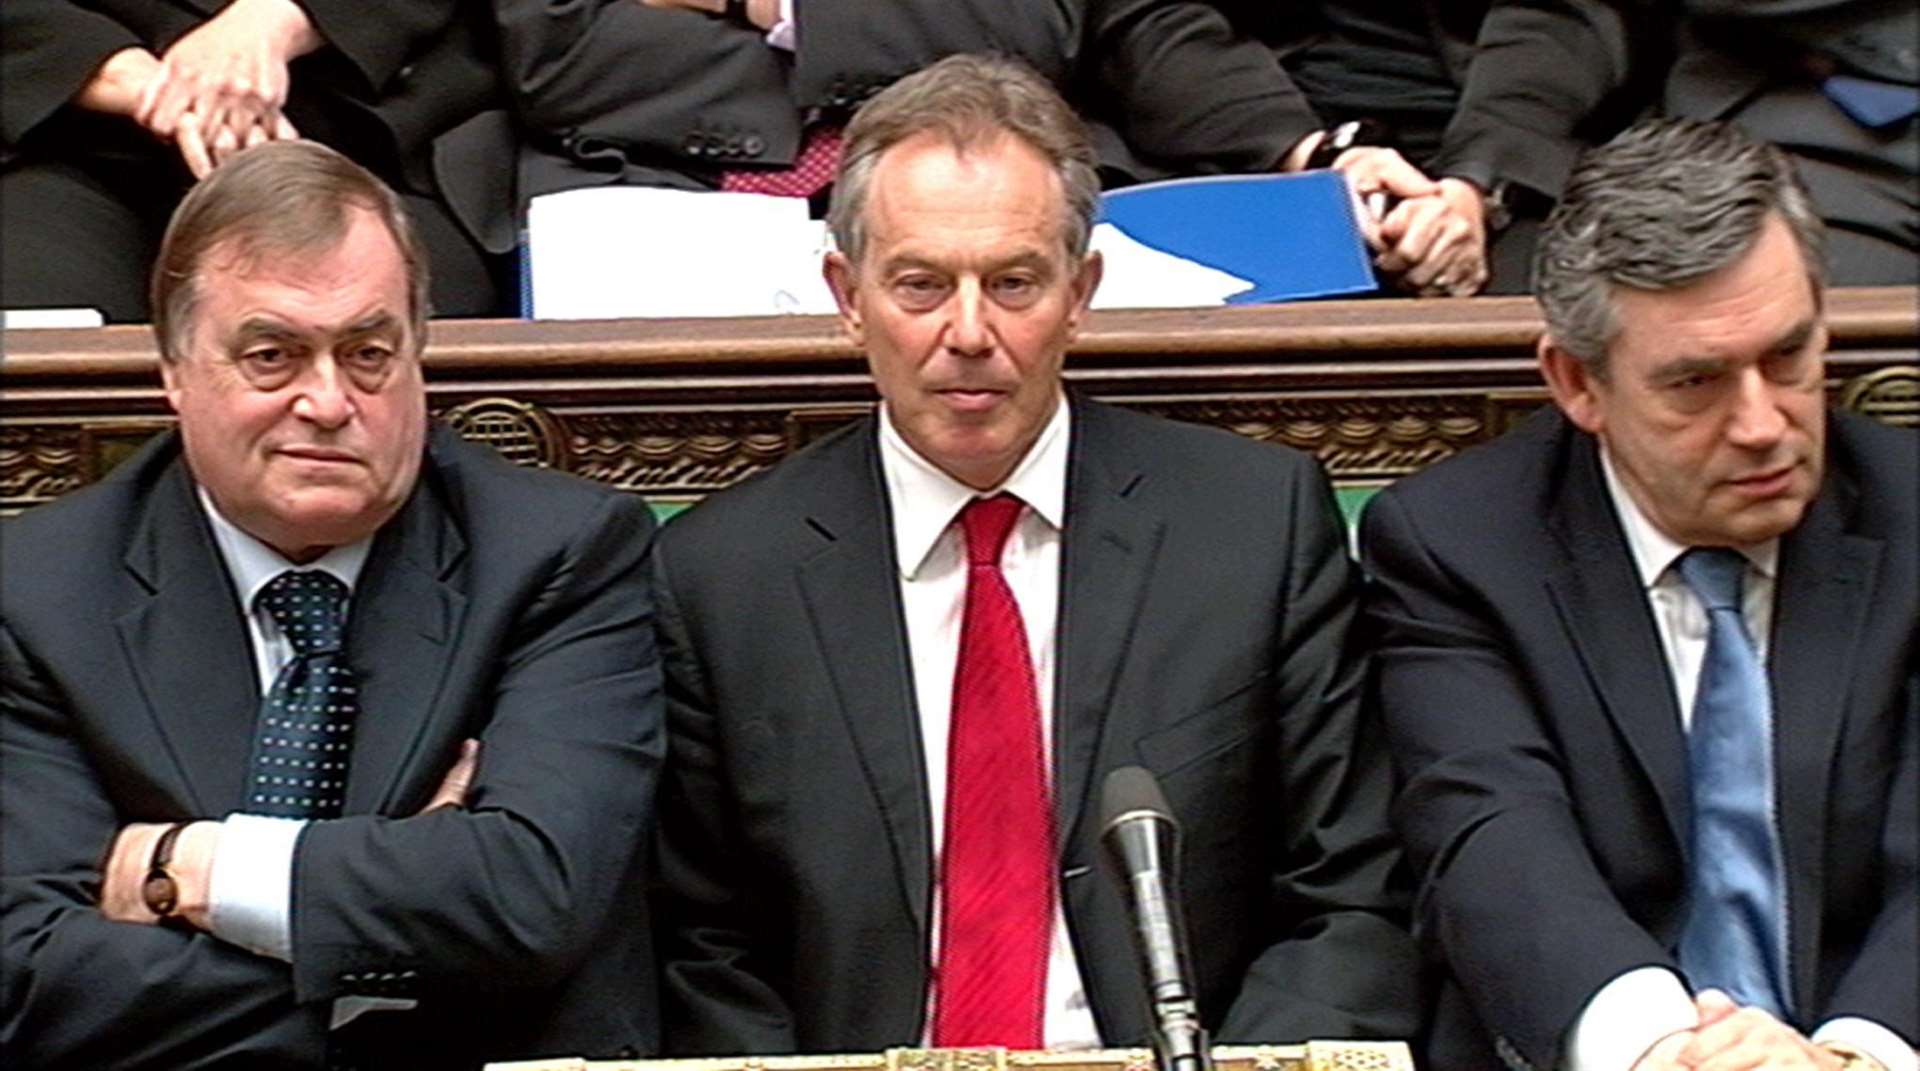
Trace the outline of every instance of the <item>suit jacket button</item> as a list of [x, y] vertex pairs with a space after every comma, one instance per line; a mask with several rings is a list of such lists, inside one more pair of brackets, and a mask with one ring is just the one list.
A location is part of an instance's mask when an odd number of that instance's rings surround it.
[[757, 135], [747, 135], [743, 141], [742, 146], [744, 151], [747, 155], [756, 157], [762, 155], [766, 149], [764, 139]]

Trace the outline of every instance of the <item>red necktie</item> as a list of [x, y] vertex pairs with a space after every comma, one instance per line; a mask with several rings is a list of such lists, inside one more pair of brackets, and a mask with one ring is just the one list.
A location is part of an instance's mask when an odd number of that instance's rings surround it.
[[1024, 503], [1005, 494], [972, 502], [961, 512], [969, 564], [952, 708], [942, 870], [942, 924], [932, 1042], [938, 1047], [995, 1045], [1032, 1050], [1042, 1045], [1043, 1007], [1054, 893], [1051, 824], [1035, 677], [1021, 614], [999, 565], [1001, 552]]
[[801, 146], [791, 167], [771, 170], [735, 170], [722, 173], [722, 189], [728, 192], [744, 192], [795, 197], [810, 197], [833, 182], [843, 141], [841, 128], [836, 126], [815, 126], [807, 128]]

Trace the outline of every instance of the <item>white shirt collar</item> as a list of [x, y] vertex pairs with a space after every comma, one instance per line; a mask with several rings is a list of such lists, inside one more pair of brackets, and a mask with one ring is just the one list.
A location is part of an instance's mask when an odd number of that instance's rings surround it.
[[[1599, 451], [1606, 486], [1622, 524], [1643, 588], [1652, 589], [1681, 556], [1692, 548], [1677, 542], [1662, 531], [1646, 516], [1621, 480], [1603, 441]], [[1774, 537], [1757, 544], [1734, 547], [1745, 556], [1755, 571], [1769, 578], [1774, 577], [1780, 538]]]
[[1062, 393], [1046, 426], [1006, 480], [996, 488], [980, 492], [951, 477], [917, 452], [897, 430], [884, 403], [880, 407], [880, 457], [891, 504], [898, 567], [903, 578], [912, 581], [960, 509], [971, 500], [1005, 492], [1015, 495], [1055, 531], [1063, 529], [1071, 410]]
[[245, 612], [252, 613], [255, 599], [260, 589], [282, 572], [320, 569], [330, 573], [352, 590], [364, 565], [372, 544], [371, 535], [351, 543], [333, 548], [316, 560], [305, 564], [296, 564], [236, 525], [221, 513], [204, 487], [196, 486], [199, 501], [211, 525], [216, 543], [232, 577]]

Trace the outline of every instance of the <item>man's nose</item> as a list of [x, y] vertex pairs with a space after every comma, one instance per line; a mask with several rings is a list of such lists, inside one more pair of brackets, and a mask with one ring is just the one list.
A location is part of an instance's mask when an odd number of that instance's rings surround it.
[[304, 371], [296, 386], [297, 393], [293, 405], [294, 414], [304, 420], [325, 428], [337, 428], [348, 422], [354, 414], [354, 407], [342, 370], [332, 357], [323, 355], [311, 363]]
[[990, 321], [991, 313], [984, 287], [978, 279], [964, 279], [956, 288], [947, 342], [948, 347], [962, 356], [984, 356], [990, 352], [993, 345]]
[[1752, 449], [1769, 449], [1782, 438], [1789, 424], [1783, 405], [1784, 395], [1791, 388], [1770, 381], [1759, 367], [1751, 366], [1738, 371], [1728, 426], [1728, 439], [1737, 445]]

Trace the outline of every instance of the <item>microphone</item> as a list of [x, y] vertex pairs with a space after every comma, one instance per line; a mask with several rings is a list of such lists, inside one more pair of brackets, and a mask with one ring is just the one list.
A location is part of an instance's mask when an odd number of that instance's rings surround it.
[[1160, 1071], [1213, 1071], [1208, 1037], [1200, 1021], [1194, 994], [1178, 886], [1178, 826], [1154, 777], [1141, 766], [1127, 766], [1112, 771], [1104, 782], [1102, 798], [1102, 839], [1112, 875], [1120, 883], [1130, 911], [1153, 1024], [1153, 1045]]

